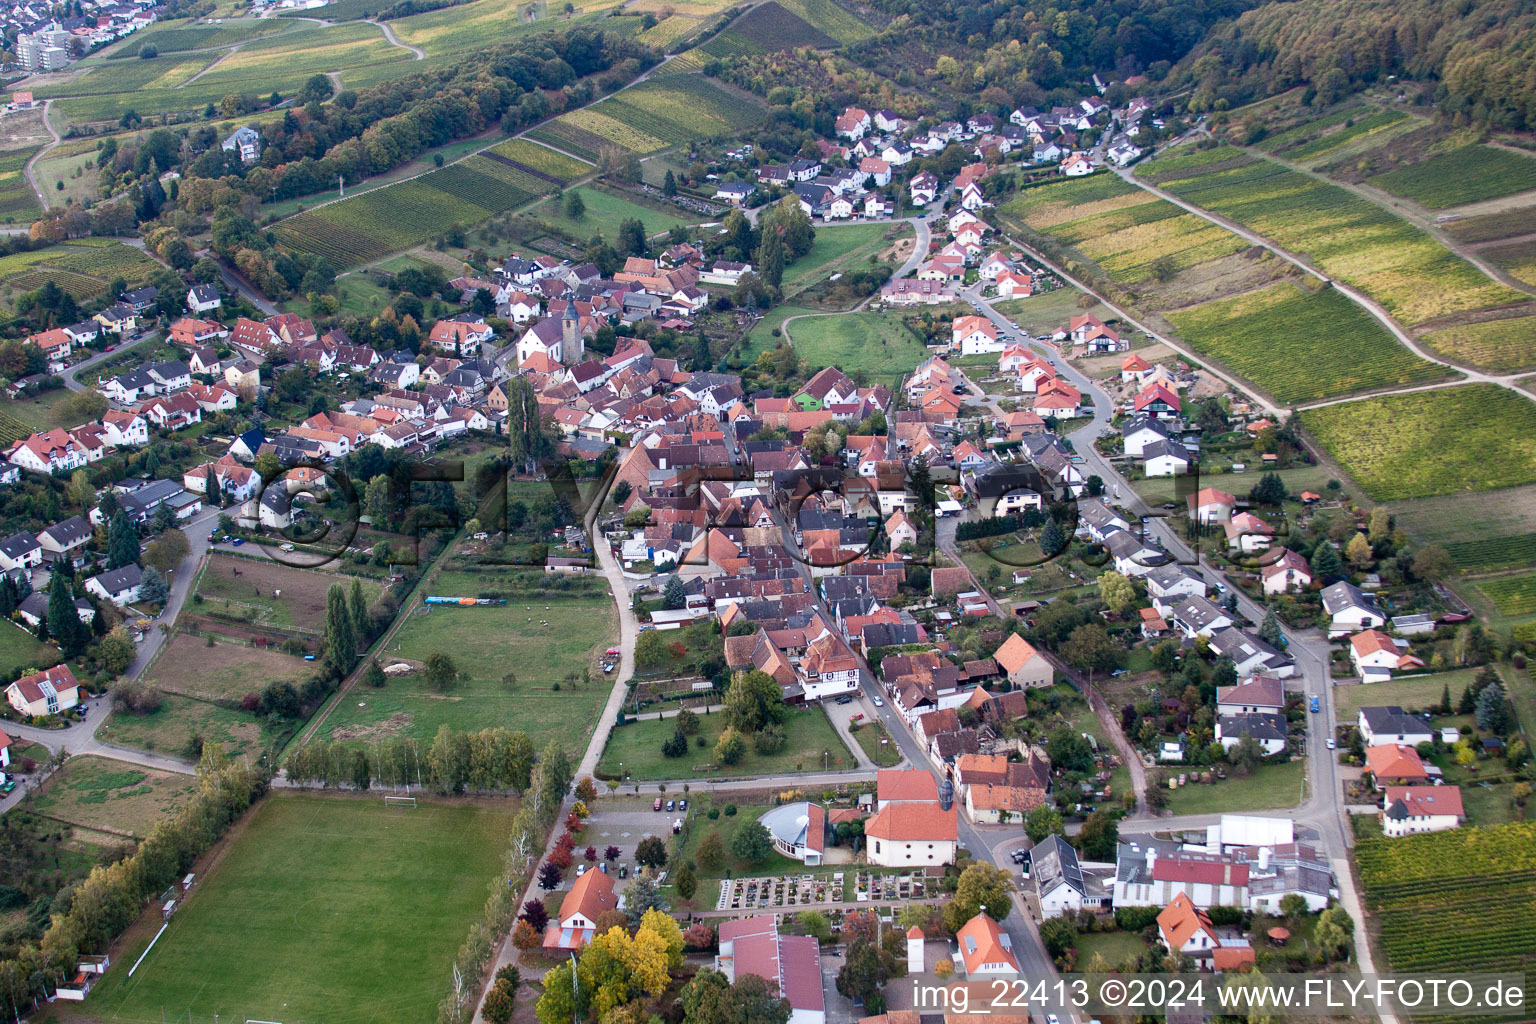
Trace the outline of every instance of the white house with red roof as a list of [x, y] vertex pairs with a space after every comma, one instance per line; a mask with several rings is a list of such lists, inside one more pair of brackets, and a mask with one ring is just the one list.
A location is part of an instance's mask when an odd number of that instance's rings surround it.
[[70, 710], [79, 703], [79, 685], [68, 665], [60, 665], [53, 668], [26, 676], [10, 684], [6, 690], [7, 701], [18, 713], [34, 717], [42, 717]]
[[978, 315], [965, 315], [954, 319], [952, 326], [952, 348], [958, 349], [962, 356], [976, 355], [1002, 351], [1004, 345], [999, 341], [997, 327], [986, 317]]
[[[1020, 966], [1012, 948], [1011, 937], [999, 927], [996, 921], [986, 913], [979, 913], [964, 924], [956, 933], [957, 953], [953, 961], [964, 968], [966, 977], [970, 979], [991, 977], [1012, 978], [1020, 976]], [[1009, 911], [1010, 907], [994, 908], [1001, 913]]]
[[1391, 680], [1393, 671], [1424, 667], [1424, 662], [1411, 653], [1408, 641], [1396, 639], [1377, 629], [1368, 629], [1350, 636], [1350, 659], [1362, 682], [1383, 682]]
[[1247, 905], [1250, 870], [1248, 864], [1223, 855], [1184, 850], [1149, 841], [1144, 848], [1136, 843], [1122, 843], [1117, 851], [1113, 906], [1166, 906], [1182, 893], [1197, 907]]
[[612, 877], [603, 871], [594, 869], [588, 871], [577, 879], [573, 887], [564, 897], [559, 912], [548, 926], [542, 945], [545, 950], [556, 953], [579, 950], [595, 937], [598, 918], [606, 911], [619, 908]]
[[932, 773], [921, 769], [879, 769], [877, 773], [876, 798], [877, 810], [881, 810], [893, 803], [910, 802], [937, 803], [939, 796], [937, 783]]
[[1125, 345], [1118, 333], [1094, 316], [1086, 314], [1070, 318], [1067, 333], [1073, 345], [1079, 347], [1086, 346], [1089, 352], [1111, 352], [1121, 350]]
[[1461, 790], [1458, 786], [1386, 786], [1381, 815], [1382, 830], [1385, 836], [1394, 838], [1406, 835], [1446, 830], [1458, 827], [1465, 815]]
[[1215, 488], [1204, 488], [1187, 499], [1189, 516], [1200, 524], [1211, 524], [1224, 523], [1231, 519], [1236, 505], [1236, 500], [1234, 496]]
[[23, 468], [43, 473], [69, 472], [85, 466], [88, 460], [86, 454], [69, 434], [60, 427], [45, 432], [34, 434], [15, 443], [5, 453], [5, 459]]
[[1285, 593], [1293, 589], [1302, 589], [1310, 585], [1312, 578], [1310, 567], [1306, 560], [1298, 553], [1288, 548], [1280, 548], [1277, 558], [1269, 562], [1269, 556], [1265, 557], [1266, 564], [1261, 567], [1260, 572], [1263, 592], [1267, 595], [1276, 595]]
[[1123, 383], [1140, 382], [1152, 369], [1151, 365], [1140, 355], [1136, 353], [1131, 353], [1122, 359], [1121, 368], [1121, 379]]
[[1008, 270], [998, 275], [994, 282], [994, 286], [998, 297], [1004, 299], [1029, 297], [1032, 293], [1032, 279], [1029, 274], [1014, 270]]
[[1054, 681], [1054, 667], [1036, 648], [1018, 634], [1013, 634], [994, 652], [993, 658], [1008, 680], [1017, 687], [1031, 687], [1050, 686]]

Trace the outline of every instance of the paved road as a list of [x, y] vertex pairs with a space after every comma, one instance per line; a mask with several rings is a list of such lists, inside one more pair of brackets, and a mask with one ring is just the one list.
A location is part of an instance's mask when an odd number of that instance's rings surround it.
[[49, 208], [48, 199], [36, 180], [34, 173], [35, 164], [61, 142], [60, 136], [51, 124], [49, 117], [52, 100], [48, 99], [43, 102], [42, 115], [43, 125], [53, 139], [30, 157], [24, 166], [25, 177], [40, 201], [41, 208], [45, 211]]
[[97, 386], [93, 377], [82, 383], [79, 379], [79, 374], [92, 368], [103, 362], [121, 355], [123, 349], [153, 338], [159, 332], [150, 332], [126, 342], [116, 345], [113, 350], [100, 352], [67, 368], [61, 376], [66, 387], [73, 391], [80, 391]]
[[[1321, 712], [1308, 715], [1305, 737], [1309, 791], [1295, 806], [1274, 812], [1294, 819], [1314, 829], [1340, 880], [1343, 904], [1355, 920], [1355, 943], [1364, 972], [1372, 971], [1372, 954], [1365, 934], [1363, 909], [1349, 879], [1348, 850], [1353, 844], [1353, 831], [1348, 823], [1336, 760], [1324, 741], [1335, 733], [1336, 719], [1329, 666], [1329, 646], [1325, 634], [1316, 630], [1299, 631], [1283, 627], [1282, 631], [1289, 643], [1286, 651], [1296, 660], [1299, 676], [1289, 681], [1290, 688], [1319, 700]], [[1055, 358], [1060, 375], [1095, 401], [1093, 419], [1069, 436], [1076, 452], [1084, 457], [1083, 473], [1099, 475], [1108, 485], [1117, 486], [1133, 516], [1152, 516], [1145, 533], [1178, 560], [1193, 567], [1212, 585], [1223, 581], [1217, 563], [1204, 553], [1198, 560], [1179, 532], [1161, 517], [1163, 512], [1146, 508], [1126, 478], [1094, 448], [1093, 441], [1107, 430], [1112, 404], [1108, 395], [1091, 379], [1069, 363], [1061, 351], [1032, 341], [1033, 348]], [[1141, 809], [1120, 827], [1122, 832], [1133, 831], [1141, 821], [1146, 830], [1167, 828], [1178, 823], [1178, 819], [1155, 819]], [[1263, 620], [1264, 608], [1234, 587], [1240, 612], [1255, 624]], [[1012, 330], [1008, 320], [974, 290], [967, 294], [998, 327]], [[1287, 799], [1276, 793], [1276, 803]]]

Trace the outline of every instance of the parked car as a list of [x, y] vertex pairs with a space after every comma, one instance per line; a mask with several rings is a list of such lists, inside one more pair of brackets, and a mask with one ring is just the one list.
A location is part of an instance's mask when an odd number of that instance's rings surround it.
[[678, 811], [686, 811], [688, 808], [688, 800], [686, 798], [678, 800]]
[[623, 864], [619, 870], [619, 876], [622, 880], [628, 878], [630, 869], [628, 864]]
[[667, 800], [665, 806], [666, 812], [671, 812], [675, 810], [675, 800]]
[[663, 800], [658, 796], [653, 803], [653, 811], [660, 812], [663, 807]]
[[845, 696], [838, 697], [835, 702], [838, 705], [846, 705], [852, 702], [853, 698], [851, 695], [843, 695]]
[[240, 546], [245, 542], [243, 537], [235, 537], [230, 542], [232, 546]]

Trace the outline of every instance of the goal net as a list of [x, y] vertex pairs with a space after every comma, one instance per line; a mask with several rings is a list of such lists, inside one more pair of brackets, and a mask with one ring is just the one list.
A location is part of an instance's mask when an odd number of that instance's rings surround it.
[[384, 800], [386, 805], [395, 806], [407, 806], [413, 808], [417, 806], [417, 798], [413, 796], [397, 796], [385, 795]]

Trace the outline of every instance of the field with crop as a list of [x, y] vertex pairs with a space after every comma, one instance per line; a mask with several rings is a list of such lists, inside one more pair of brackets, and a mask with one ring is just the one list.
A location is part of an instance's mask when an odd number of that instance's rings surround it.
[[674, 43], [700, 28], [702, 22], [693, 18], [676, 15], [671, 15], [664, 18], [651, 28], [640, 33], [637, 38], [640, 42], [664, 51]]
[[1370, 183], [1391, 193], [1413, 200], [1430, 209], [1437, 210], [1536, 189], [1536, 158], [1525, 156], [1504, 148], [1475, 144], [1454, 149], [1413, 165], [1392, 170], [1369, 179]]
[[612, 147], [644, 155], [700, 138], [732, 136], [762, 121], [763, 111], [752, 101], [706, 79], [690, 75], [671, 75], [647, 81], [591, 106], [567, 113], [529, 133], [529, 137], [594, 161], [603, 148]]
[[830, 0], [778, 0], [783, 7], [817, 29], [843, 44], [858, 42], [873, 36], [876, 30], [849, 11]]
[[1527, 206], [1499, 212], [1447, 220], [1441, 225], [1445, 231], [1457, 240], [1473, 244], [1490, 242], [1536, 232], [1536, 206]]
[[[509, 603], [500, 607], [415, 606], [383, 659], [398, 657], [422, 664], [433, 653], [449, 654], [465, 678], [446, 694], [429, 691], [420, 673], [390, 678], [384, 688], [357, 690], [357, 699], [336, 707], [320, 728], [329, 738], [362, 740], [385, 735], [402, 735], [430, 741], [442, 724], [467, 731], [497, 724], [526, 731], [536, 738], [556, 735], [578, 756], [611, 689], [598, 664], [598, 655], [617, 638], [616, 610], [606, 588], [599, 580], [585, 581], [578, 590], [540, 593], [542, 574], [525, 572], [491, 573], [443, 573], [434, 584], [434, 593], [469, 596], [493, 592], [505, 594]], [[589, 669], [592, 682], [572, 684], [566, 676]]]
[[[553, 14], [564, 4], [549, 4], [541, 1], [533, 5], [536, 16], [531, 20], [526, 16], [527, 4], [509, 4], [502, 0], [475, 0], [472, 2], [393, 20], [390, 25], [402, 41], [423, 48], [430, 58], [490, 47], [530, 34], [564, 30], [600, 20], [603, 12], [590, 0], [574, 0], [574, 11], [570, 16]], [[608, 31], [618, 25], [618, 21], [608, 21], [602, 27]]]
[[1393, 839], [1377, 836], [1361, 838], [1356, 848], [1367, 906], [1379, 922], [1381, 947], [1393, 972], [1524, 972], [1529, 1002], [1536, 963], [1536, 824], [1519, 823], [1480, 828], [1465, 828]]
[[[159, 265], [140, 251], [120, 242], [89, 238], [74, 240], [37, 250], [0, 257], [0, 287], [16, 295], [38, 288], [51, 281], [70, 293], [78, 301], [89, 300], [102, 294], [112, 278], [120, 276], [132, 284], [144, 280]], [[14, 298], [0, 299], [0, 305], [7, 306]]]
[[1476, 585], [1494, 604], [1501, 615], [1510, 616], [1524, 615], [1536, 612], [1536, 572], [1481, 579]]
[[1536, 533], [1527, 533], [1501, 537], [1485, 538], [1469, 541], [1453, 542], [1445, 545], [1457, 567], [1466, 572], [1488, 571], [1536, 565]]
[[8, 224], [18, 221], [28, 222], [36, 218], [41, 212], [36, 196], [25, 177], [24, 168], [33, 153], [29, 150], [0, 155], [0, 217]]
[[1290, 160], [1307, 163], [1323, 158], [1333, 157], [1345, 148], [1367, 139], [1374, 140], [1397, 129], [1408, 126], [1409, 116], [1401, 111], [1388, 110], [1374, 112], [1354, 111], [1354, 116], [1339, 123], [1336, 129], [1300, 139], [1280, 149], [1269, 149]]
[[751, 10], [732, 25], [732, 33], [764, 50], [783, 50], [806, 46], [825, 48], [838, 46], [837, 40], [776, 0], [771, 0]]
[[1312, 433], [1377, 502], [1511, 487], [1536, 481], [1536, 403], [1497, 385], [1480, 383], [1425, 392], [1377, 397], [1302, 412], [1302, 425]]
[[563, 185], [592, 173], [593, 168], [589, 165], [526, 139], [519, 138], [508, 140], [492, 148], [484, 155], [501, 157], [532, 173], [550, 178]]
[[89, 755], [71, 759], [47, 781], [40, 793], [33, 798], [30, 809], [40, 814], [96, 830], [138, 837], [145, 837], [156, 821], [174, 812], [188, 800], [197, 787], [196, 778], [187, 774], [150, 770], [110, 758]]
[[1501, 373], [1505, 373], [1536, 365], [1536, 317], [1518, 317], [1470, 324], [1426, 332], [1422, 340], [1446, 358]]
[[196, 24], [188, 20], [174, 20], [159, 23], [130, 37], [123, 47], [112, 53], [109, 59], [138, 58], [144, 46], [153, 46], [162, 54], [201, 49], [223, 47], [274, 34], [294, 28], [292, 24], [265, 19], [227, 19], [220, 25], [204, 23]]
[[[1444, 377], [1444, 368], [1417, 357], [1402, 346], [1373, 316], [1332, 288], [1311, 292], [1293, 283], [1279, 283], [1264, 289], [1166, 314], [1185, 339], [1201, 353], [1210, 355], [1286, 404], [1311, 401], [1367, 389]], [[1347, 345], [1338, 343], [1341, 336], [1350, 339]]]
[[1536, 242], [1524, 241], [1486, 247], [1480, 250], [1480, 255], [1518, 280], [1530, 285], [1536, 285]]
[[337, 1007], [373, 1024], [413, 1024], [432, 1017], [450, 982], [451, 964], [466, 928], [480, 917], [487, 885], [497, 876], [514, 803], [490, 807], [422, 801], [417, 807], [388, 807], [379, 796], [356, 798], [273, 792], [250, 811], [215, 867], [200, 881], [131, 979], [126, 972], [146, 947], [153, 929], [138, 932], [92, 993], [93, 1015], [129, 1024], [159, 1024], [163, 1020], [287, 1020], [332, 1018]]
[[[1414, 325], [1442, 316], [1521, 300], [1523, 295], [1488, 279], [1480, 271], [1404, 220], [1338, 186], [1306, 176], [1269, 161], [1256, 161], [1207, 173], [1192, 165], [1185, 177], [1162, 182], [1162, 187], [1186, 200], [1246, 226], [1283, 248], [1310, 257], [1323, 271], [1359, 288], [1383, 304], [1402, 323]], [[1204, 152], [1209, 164], [1227, 161], [1235, 152], [1229, 147], [1218, 147]], [[1145, 174], [1159, 171], [1157, 158], [1142, 166]]]
[[279, 222], [275, 230], [280, 241], [290, 249], [326, 256], [338, 270], [377, 260], [457, 227], [466, 227], [558, 189], [559, 185], [511, 162], [481, 153], [413, 179], [337, 201]]
[[1372, 107], [1354, 106], [1334, 111], [1317, 118], [1306, 120], [1277, 132], [1270, 134], [1255, 144], [1257, 148], [1269, 152], [1278, 152], [1304, 144], [1342, 125], [1345, 121], [1367, 116]]
[[1109, 174], [1030, 189], [1001, 208], [1004, 214], [1021, 218], [1024, 223], [1069, 245], [1101, 267], [1114, 281], [1129, 284], [1146, 280], [1158, 273], [1178, 271], [1243, 250], [1248, 244], [1230, 232]]

